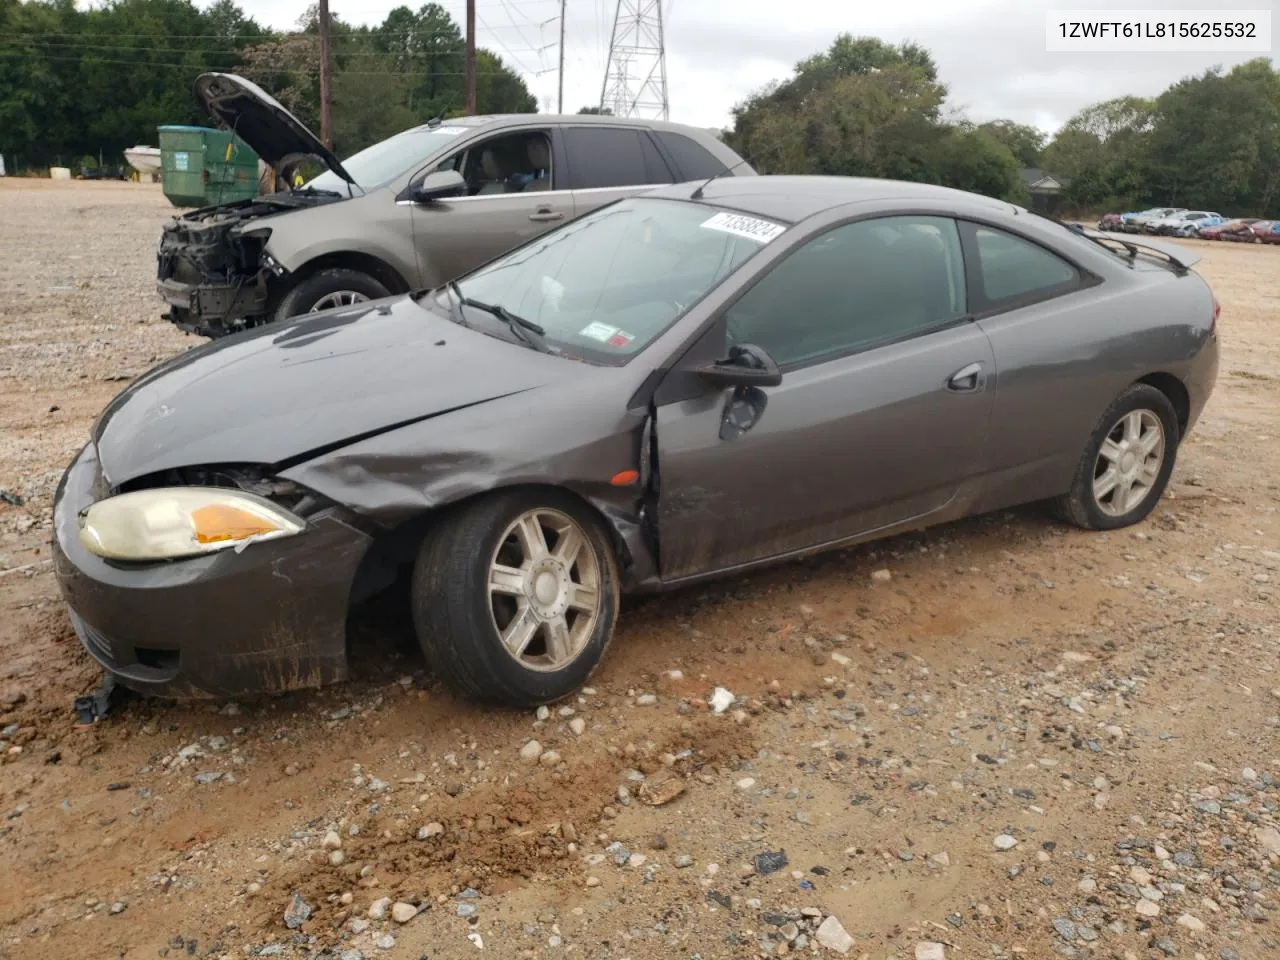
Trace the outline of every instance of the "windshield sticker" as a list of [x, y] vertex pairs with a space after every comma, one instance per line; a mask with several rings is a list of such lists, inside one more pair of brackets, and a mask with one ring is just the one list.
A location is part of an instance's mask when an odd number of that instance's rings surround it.
[[619, 333], [618, 328], [599, 322], [592, 322], [578, 333], [580, 336], [601, 342], [608, 342], [610, 338]]
[[634, 336], [624, 331], [619, 330], [606, 340], [607, 345], [617, 348], [625, 348], [634, 340]]
[[785, 230], [785, 226], [765, 220], [742, 215], [720, 212], [700, 224], [702, 228], [715, 230], [735, 235], [764, 244], [770, 242]]

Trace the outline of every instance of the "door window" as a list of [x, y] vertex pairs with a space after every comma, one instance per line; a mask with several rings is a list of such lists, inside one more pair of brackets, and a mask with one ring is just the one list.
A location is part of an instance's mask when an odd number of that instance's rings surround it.
[[792, 252], [727, 311], [727, 326], [730, 343], [754, 343], [766, 349], [780, 365], [801, 365], [906, 338], [955, 321], [966, 313], [964, 269], [957, 225], [949, 218], [906, 216], [860, 221], [835, 228]]
[[565, 142], [569, 157], [571, 189], [584, 189], [672, 183], [674, 177], [645, 130], [600, 126], [570, 126], [565, 129]]
[[1021, 299], [1044, 299], [1073, 287], [1080, 282], [1079, 272], [1074, 266], [1040, 246], [999, 230], [983, 226], [975, 228], [974, 234], [980, 265], [980, 274], [986, 301], [994, 306]]
[[472, 145], [440, 162], [433, 170], [457, 170], [467, 182], [467, 196], [482, 196], [532, 192], [552, 189], [553, 179], [551, 142], [545, 131], [521, 131], [494, 137]]

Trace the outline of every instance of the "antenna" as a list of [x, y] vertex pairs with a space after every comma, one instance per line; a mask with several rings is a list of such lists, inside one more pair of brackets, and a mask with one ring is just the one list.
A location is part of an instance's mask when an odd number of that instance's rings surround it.
[[614, 116], [667, 120], [669, 115], [662, 0], [617, 0], [614, 23], [600, 105], [602, 112], [607, 108]]

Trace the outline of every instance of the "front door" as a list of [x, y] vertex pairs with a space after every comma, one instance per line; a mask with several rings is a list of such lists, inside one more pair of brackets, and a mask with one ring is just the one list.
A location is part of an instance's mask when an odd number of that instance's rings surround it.
[[994, 371], [991, 345], [981, 329], [967, 319], [964, 270], [956, 224], [947, 218], [904, 216], [859, 221], [834, 228], [792, 252], [727, 309], [723, 319], [726, 343], [752, 343], [764, 348], [783, 368], [783, 382], [775, 388], [713, 389], [657, 408], [659, 553], [663, 580], [670, 581], [807, 549], [942, 512], [955, 498], [962, 483], [982, 469], [992, 403], [987, 384]]
[[563, 174], [554, 168], [551, 128], [506, 132], [471, 144], [438, 165], [436, 169], [457, 169], [468, 183], [468, 195], [414, 206], [413, 221], [415, 243], [424, 280], [432, 286], [453, 279], [505, 252], [575, 217], [572, 193], [558, 187]]

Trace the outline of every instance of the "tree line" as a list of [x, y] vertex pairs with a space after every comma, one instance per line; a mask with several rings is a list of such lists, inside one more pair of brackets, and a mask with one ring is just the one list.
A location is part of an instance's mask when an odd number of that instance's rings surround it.
[[825, 51], [798, 63], [791, 78], [768, 86], [735, 107], [727, 140], [762, 173], [854, 175], [937, 183], [1026, 204], [1029, 198], [1022, 168], [1039, 167], [1067, 182], [1062, 198], [1068, 211], [1124, 210], [1169, 204], [1239, 215], [1280, 216], [1280, 73], [1263, 57], [1225, 72], [1218, 68], [1178, 82], [1153, 99], [1126, 97], [1092, 105], [1079, 112], [1050, 140], [1043, 131], [1005, 119], [975, 124], [946, 112], [946, 91], [930, 53], [912, 42], [892, 46], [876, 38], [842, 35]]
[[[319, 130], [319, 43], [316, 10], [313, 6], [290, 32], [264, 29], [231, 0], [219, 0], [201, 10], [190, 0], [114, 0], [83, 10], [72, 0], [0, 0], [0, 149], [12, 169], [76, 163], [102, 155], [105, 164], [120, 164], [122, 150], [137, 144], [156, 144], [158, 124], [212, 124], [193, 98], [192, 83], [205, 71], [229, 71], [245, 75], [273, 94], [313, 130]], [[335, 17], [332, 22], [334, 148], [342, 157], [417, 123], [463, 112], [465, 43], [461, 30], [442, 6], [429, 2], [416, 10], [398, 6], [378, 26], [352, 26]], [[481, 113], [536, 112], [538, 104], [520, 75], [491, 50], [477, 49], [477, 108]]]

